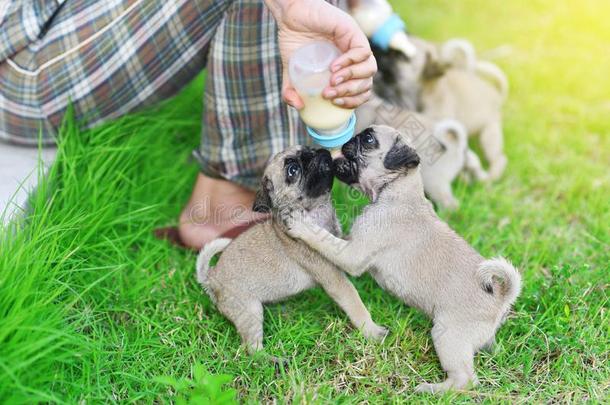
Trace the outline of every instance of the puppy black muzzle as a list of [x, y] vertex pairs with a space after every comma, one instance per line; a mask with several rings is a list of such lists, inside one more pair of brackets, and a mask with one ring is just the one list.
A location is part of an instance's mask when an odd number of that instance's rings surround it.
[[307, 162], [305, 173], [305, 191], [308, 198], [316, 198], [328, 193], [329, 193], [332, 187], [334, 177], [333, 174], [333, 163], [332, 158], [328, 150], [324, 149], [316, 149], [314, 157]]
[[358, 170], [358, 165], [356, 161], [343, 158], [338, 158], [333, 161], [335, 175], [340, 181], [345, 183], [349, 185], [353, 184], [358, 183], [359, 179]]
[[355, 136], [346, 143], [343, 146], [341, 150], [344, 157], [349, 160], [356, 160], [361, 152], [361, 148], [360, 143], [359, 136]]
[[349, 185], [350, 184], [358, 183], [359, 177], [358, 163], [361, 159], [361, 150], [360, 137], [357, 135], [343, 145], [342, 150], [343, 157], [335, 159], [333, 163], [335, 176], [341, 181]]

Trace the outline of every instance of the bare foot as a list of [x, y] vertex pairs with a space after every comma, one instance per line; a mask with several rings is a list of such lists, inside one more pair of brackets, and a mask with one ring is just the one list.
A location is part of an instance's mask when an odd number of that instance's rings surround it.
[[193, 192], [189, 201], [180, 216], [179, 231], [180, 236], [185, 245], [195, 249], [199, 249], [208, 242], [216, 238], [225, 232], [237, 226], [243, 225], [263, 218], [267, 215], [253, 212], [252, 209], [255, 193], [236, 184], [225, 180], [215, 179], [199, 174], [196, 181]]

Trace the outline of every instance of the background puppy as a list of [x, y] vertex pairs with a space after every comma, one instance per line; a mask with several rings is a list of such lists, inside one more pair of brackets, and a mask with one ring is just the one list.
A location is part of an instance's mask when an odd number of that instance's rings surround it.
[[436, 79], [443, 74], [447, 67], [438, 63], [438, 52], [435, 46], [428, 42], [412, 36], [411, 40], [418, 51], [412, 57], [408, 57], [402, 52], [395, 50], [383, 50], [371, 43], [371, 48], [377, 63], [378, 69], [373, 82], [373, 92], [378, 96], [394, 105], [413, 111], [421, 111], [421, 95], [423, 83], [428, 80]]
[[507, 163], [503, 150], [502, 107], [508, 92], [508, 80], [501, 70], [494, 64], [477, 60], [472, 46], [468, 41], [455, 39], [438, 46], [417, 38], [411, 39], [419, 51], [410, 59], [397, 51], [384, 51], [378, 48], [373, 49], [378, 65], [378, 73], [375, 79], [373, 89], [380, 97], [397, 105], [415, 109], [435, 121], [451, 118], [462, 123], [470, 136], [480, 135], [480, 143], [489, 165], [489, 179], [494, 180], [501, 176]]
[[487, 260], [437, 217], [429, 202], [424, 197], [422, 181], [419, 172], [419, 157], [398, 132], [388, 127], [376, 126], [364, 131], [342, 147], [344, 157], [336, 160], [336, 174], [339, 179], [358, 188], [371, 197], [372, 202], [354, 222], [348, 242], [339, 238], [305, 219], [289, 218], [290, 234], [303, 240], [348, 273], [357, 276], [368, 270], [380, 285], [410, 305], [420, 309], [433, 319], [432, 338], [443, 369], [447, 372], [447, 379], [443, 383], [418, 385], [417, 391], [436, 392], [454, 388], [460, 389], [477, 382], [472, 357], [481, 348], [492, 343], [497, 329], [520, 292], [521, 282], [520, 275], [512, 265], [502, 258]]
[[[274, 302], [294, 295], [319, 284], [345, 312], [355, 327], [359, 328], [366, 337], [380, 339], [386, 335], [387, 330], [375, 324], [346, 275], [304, 244], [287, 236], [284, 225], [276, 220], [278, 211], [299, 213], [333, 235], [340, 236], [340, 226], [330, 199], [330, 192], [333, 182], [332, 159], [328, 151], [321, 149], [315, 150], [305, 147], [293, 147], [276, 155], [267, 166], [254, 206], [254, 211], [274, 213], [271, 220], [254, 226], [234, 240], [218, 239], [205, 246], [197, 260], [197, 278], [221, 313], [233, 322], [250, 352], [261, 349], [263, 344], [263, 303]], [[209, 261], [216, 253], [225, 249], [215, 268], [210, 268]]]
[[436, 123], [424, 115], [396, 106], [374, 95], [371, 99], [356, 110], [357, 118], [357, 132], [372, 125], [387, 125], [396, 129], [406, 136], [422, 158], [421, 171], [425, 192], [436, 204], [447, 209], [456, 209], [460, 204], [452, 193], [451, 184], [460, 173], [466, 173], [478, 180], [483, 180], [487, 179], [487, 174], [483, 169], [477, 155], [468, 148], [466, 130], [460, 123], [452, 119], [444, 119]]

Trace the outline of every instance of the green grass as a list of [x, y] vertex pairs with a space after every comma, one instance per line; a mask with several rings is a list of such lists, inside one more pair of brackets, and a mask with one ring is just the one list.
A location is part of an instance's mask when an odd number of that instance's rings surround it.
[[[486, 256], [506, 255], [524, 272], [524, 289], [512, 316], [499, 332], [496, 352], [477, 356], [476, 365], [481, 384], [475, 391], [417, 398], [412, 389], [423, 380], [435, 381], [444, 377], [429, 338], [430, 321], [382, 291], [368, 276], [354, 281], [373, 317], [393, 331], [383, 344], [369, 343], [350, 327], [342, 313], [319, 288], [265, 310], [265, 343], [268, 353], [290, 359], [287, 369], [279, 369], [261, 359], [243, 355], [235, 328], [219, 314], [194, 280], [194, 256], [152, 238], [152, 228], [174, 222], [187, 197], [198, 168], [187, 158], [199, 139], [202, 78], [156, 111], [131, 116], [83, 133], [69, 119], [62, 132], [59, 156], [46, 181], [32, 198], [31, 214], [16, 233], [6, 228], [0, 240], [0, 398], [5, 402], [166, 402], [174, 391], [159, 382], [158, 377], [190, 378], [193, 364], [200, 363], [212, 374], [228, 374], [243, 401], [380, 402], [424, 399], [446, 403], [481, 401], [528, 402], [605, 402], [610, 395], [609, 235], [610, 213], [610, 78], [610, 26], [606, 21], [610, 7], [603, 1], [422, 1], [400, 2], [399, 10], [406, 18], [412, 31], [427, 38], [439, 40], [457, 36], [471, 39], [483, 55], [490, 55], [508, 73], [512, 92], [505, 110], [506, 149], [510, 163], [504, 179], [490, 186], [457, 184], [456, 193], [462, 204], [458, 212], [439, 214]], [[347, 201], [347, 189], [335, 189], [339, 204]], [[344, 205], [340, 213], [348, 223], [354, 210]]]

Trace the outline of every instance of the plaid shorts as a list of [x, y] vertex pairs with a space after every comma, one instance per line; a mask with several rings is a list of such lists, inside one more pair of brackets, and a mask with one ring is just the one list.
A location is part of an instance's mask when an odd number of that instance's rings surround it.
[[[208, 71], [204, 97], [203, 131], [200, 148], [194, 153], [204, 174], [228, 179], [253, 189], [269, 157], [290, 145], [309, 142], [296, 111], [281, 101], [281, 69], [275, 21], [262, 0], [2, 0], [0, 4], [0, 139], [27, 145], [37, 145], [41, 135], [43, 144], [52, 144], [69, 104], [73, 106], [76, 119], [86, 127], [91, 127], [174, 95], [207, 66]], [[333, 0], [333, 4], [345, 7], [345, 0]]]

